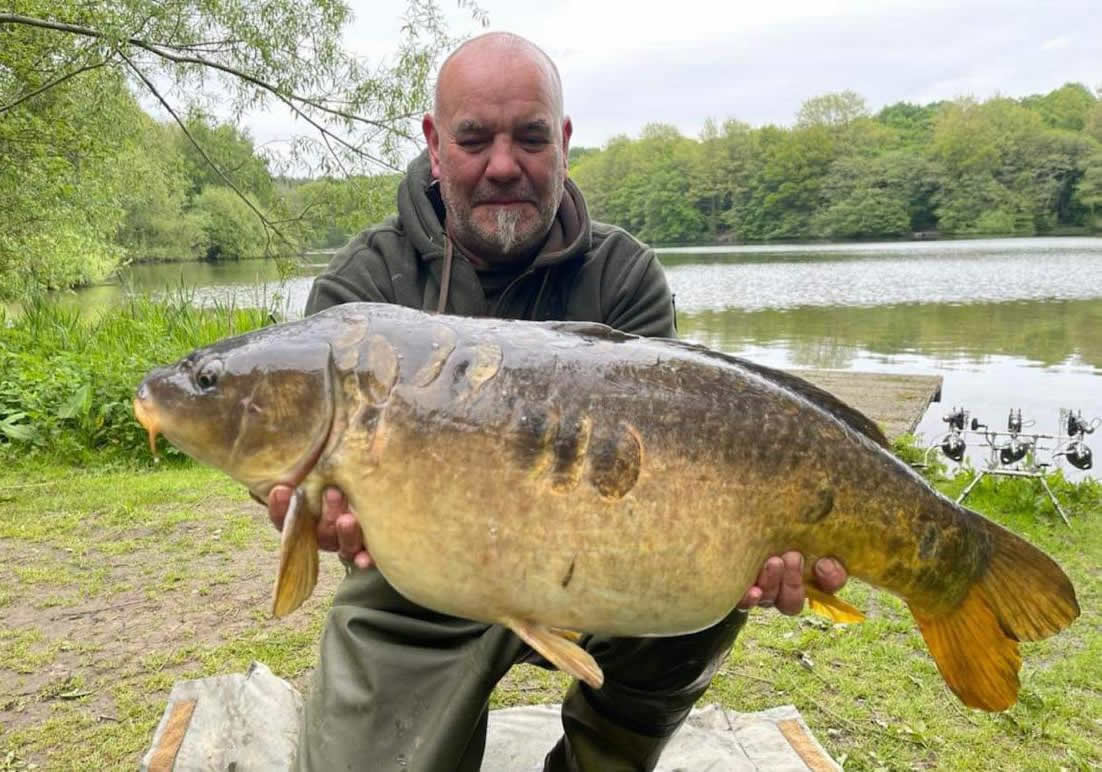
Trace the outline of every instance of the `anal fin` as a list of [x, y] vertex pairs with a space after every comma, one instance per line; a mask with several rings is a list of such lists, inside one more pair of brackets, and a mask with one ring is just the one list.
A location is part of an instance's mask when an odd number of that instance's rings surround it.
[[825, 593], [810, 585], [805, 583], [805, 589], [810, 611], [816, 614], [827, 618], [836, 623], [859, 623], [865, 621], [865, 615], [858, 609], [842, 599], [830, 594]]
[[279, 568], [273, 591], [273, 615], [279, 619], [297, 609], [311, 594], [317, 583], [319, 559], [318, 555], [319, 549], [315, 520], [302, 511], [304, 495], [301, 490], [296, 489], [290, 500], [281, 535]]
[[595, 689], [599, 689], [603, 684], [603, 672], [591, 655], [575, 643], [563, 636], [563, 631], [523, 620], [505, 619], [503, 623], [535, 650], [561, 670], [578, 679]]

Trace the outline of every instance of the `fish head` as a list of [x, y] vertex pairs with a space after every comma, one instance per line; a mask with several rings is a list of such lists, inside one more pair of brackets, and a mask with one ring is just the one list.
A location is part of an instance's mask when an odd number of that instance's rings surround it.
[[222, 470], [263, 499], [275, 484], [298, 485], [309, 474], [325, 446], [333, 421], [335, 407], [333, 354], [325, 339], [301, 333], [303, 326], [282, 325], [237, 336], [197, 350], [173, 364], [152, 370], [138, 386], [134, 400], [135, 416], [149, 433], [151, 448], [156, 456], [156, 436], [161, 433], [176, 447], [193, 458]]

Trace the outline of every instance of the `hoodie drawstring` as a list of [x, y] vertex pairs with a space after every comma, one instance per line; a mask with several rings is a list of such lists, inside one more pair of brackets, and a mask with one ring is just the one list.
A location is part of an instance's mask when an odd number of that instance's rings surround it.
[[532, 309], [532, 318], [536, 321], [538, 318], [540, 303], [548, 285], [551, 272], [551, 267], [546, 267], [543, 272], [543, 278]]
[[450, 287], [450, 283], [454, 253], [454, 247], [450, 236], [445, 233], [445, 239], [444, 264], [442, 274], [441, 287], [437, 307], [437, 313], [440, 314], [444, 312]]

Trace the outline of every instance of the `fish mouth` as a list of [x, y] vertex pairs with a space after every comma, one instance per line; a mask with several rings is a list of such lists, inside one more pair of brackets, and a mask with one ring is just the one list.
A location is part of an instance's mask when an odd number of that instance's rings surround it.
[[[251, 484], [243, 480], [251, 492], [265, 500], [272, 488], [278, 485], [286, 485], [297, 488], [314, 469], [329, 443], [336, 417], [339, 385], [339, 375], [331, 346], [329, 346], [322, 390], [325, 402], [322, 419], [307, 448], [295, 463], [275, 476]], [[133, 401], [133, 409], [136, 419], [148, 433], [150, 449], [155, 459], [159, 459], [156, 443], [156, 437], [162, 433], [163, 421], [148, 384], [144, 381], [139, 387]], [[167, 437], [191, 456], [187, 448], [180, 445], [180, 438]]]
[[150, 404], [148, 387], [144, 382], [139, 388], [133, 402], [133, 410], [136, 418], [148, 434], [150, 450], [155, 460], [159, 457], [156, 445], [156, 439], [160, 432], [160, 422], [157, 417], [155, 408]]

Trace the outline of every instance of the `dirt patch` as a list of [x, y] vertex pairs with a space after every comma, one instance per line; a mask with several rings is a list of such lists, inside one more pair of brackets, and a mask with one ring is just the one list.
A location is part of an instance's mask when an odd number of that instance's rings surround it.
[[[36, 574], [33, 581], [19, 580], [37, 565], [59, 567], [73, 561], [72, 550], [14, 540], [0, 540], [0, 583], [7, 601], [0, 608], [0, 736], [7, 737], [50, 720], [60, 703], [80, 702], [83, 715], [98, 721], [118, 721], [124, 711], [113, 695], [130, 684], [137, 696], [162, 705], [176, 678], [203, 670], [208, 654], [249, 634], [283, 634], [315, 628], [344, 572], [336, 556], [324, 555], [318, 589], [302, 608], [282, 621], [269, 617], [271, 591], [278, 564], [278, 538], [261, 509], [247, 502], [209, 499], [203, 509], [253, 520], [257, 537], [242, 546], [210, 548], [218, 534], [193, 522], [182, 522], [166, 535], [136, 539], [137, 548], [117, 555], [92, 545], [81, 554], [82, 566], [93, 566], [104, 590], [88, 595], [65, 588], [65, 579]], [[163, 550], [158, 546], [182, 537], [191, 541], [194, 549]], [[290, 679], [301, 691], [307, 686], [309, 667]], [[21, 754], [22, 761], [42, 764], [48, 758]], [[311, 636], [308, 655], [316, 656], [316, 636]]]

